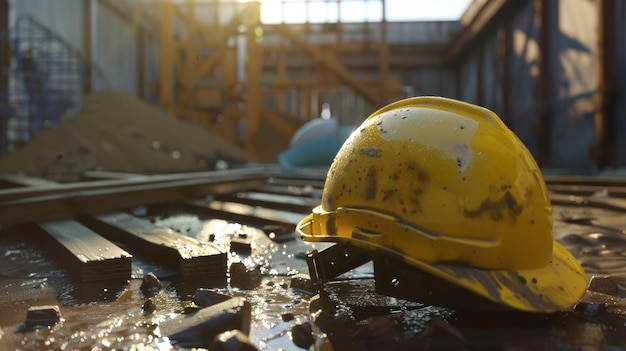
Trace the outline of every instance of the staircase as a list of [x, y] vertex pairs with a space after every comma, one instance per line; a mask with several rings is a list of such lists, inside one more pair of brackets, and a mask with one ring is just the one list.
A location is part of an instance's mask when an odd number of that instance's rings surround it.
[[95, 83], [105, 89], [109, 84], [101, 69], [89, 62], [79, 50], [73, 47], [60, 36], [30, 16], [20, 16], [10, 29], [0, 34], [0, 48], [9, 49], [9, 66], [0, 70], [0, 80], [5, 80], [6, 91], [0, 91], [0, 154], [10, 151], [16, 146], [27, 141], [45, 129], [55, 127], [64, 118], [75, 114], [79, 109], [85, 89]]

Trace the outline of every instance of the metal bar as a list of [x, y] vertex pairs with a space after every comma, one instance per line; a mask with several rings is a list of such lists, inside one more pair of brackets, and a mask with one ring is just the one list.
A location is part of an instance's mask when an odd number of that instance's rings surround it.
[[74, 192], [64, 192], [51, 195], [22, 198], [0, 202], [0, 225], [5, 225], [73, 217], [78, 215], [99, 213], [165, 202], [186, 200], [190, 198], [252, 189], [260, 186], [266, 182], [266, 176], [251, 176], [238, 179], [230, 177], [216, 177], [212, 179], [191, 179], [166, 182], [162, 183], [112, 187]]
[[596, 109], [594, 120], [597, 143], [591, 150], [591, 155], [599, 169], [618, 166], [617, 117], [617, 96], [618, 86], [615, 61], [616, 57], [615, 46], [619, 44], [615, 43], [615, 33], [616, 29], [615, 22], [615, 0], [598, 0], [596, 4], [597, 12], [597, 24], [596, 38], [597, 48], [596, 73], [598, 90], [595, 97]]
[[[25, 189], [23, 188], [0, 190], [0, 204], [4, 201], [33, 197], [46, 196], [67, 193], [75, 193], [83, 191], [95, 190], [118, 189], [125, 187], [146, 185], [145, 186], [155, 185], [161, 183], [173, 182], [197, 179], [217, 182], [221, 180], [229, 180], [234, 181], [256, 179], [268, 179], [267, 174], [261, 170], [252, 168], [253, 169], [244, 169], [221, 171], [198, 172], [145, 176], [135, 176], [131, 178], [121, 179], [112, 179], [106, 180], [64, 184], [56, 183], [47, 183], [37, 186], [32, 186], [34, 181], [32, 179], [28, 181], [30, 187]], [[27, 178], [19, 177], [4, 176], [5, 179], [13, 179], [14, 183], [21, 179], [23, 180]]]

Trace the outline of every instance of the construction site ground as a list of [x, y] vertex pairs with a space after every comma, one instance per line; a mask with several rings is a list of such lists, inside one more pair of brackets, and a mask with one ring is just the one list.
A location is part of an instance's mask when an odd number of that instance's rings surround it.
[[[239, 262], [260, 273], [260, 280], [252, 280], [249, 286], [234, 284], [232, 278], [215, 279], [187, 278], [168, 260], [155, 258], [124, 242], [115, 242], [133, 255], [131, 280], [120, 283], [85, 283], [77, 280], [37, 232], [27, 225], [7, 226], [0, 233], [1, 256], [0, 293], [0, 349], [41, 350], [171, 349], [189, 349], [193, 346], [178, 346], [162, 334], [164, 324], [189, 312], [196, 289], [205, 288], [227, 296], [245, 298], [251, 305], [249, 338], [254, 347], [263, 350], [296, 350], [304, 348], [319, 350], [618, 350], [626, 349], [626, 218], [620, 197], [622, 187], [606, 186], [617, 193], [581, 194], [581, 186], [550, 182], [553, 204], [555, 237], [579, 259], [592, 282], [583, 299], [570, 311], [548, 314], [514, 312], [462, 312], [381, 295], [375, 292], [372, 264], [367, 264], [341, 276], [317, 292], [297, 277], [308, 274], [304, 252], [329, 245], [305, 243], [285, 229], [305, 216], [308, 211], [302, 203], [314, 204], [319, 201], [323, 179], [284, 177], [274, 175], [263, 185], [243, 191], [195, 200], [197, 204], [212, 209], [213, 216], [191, 212], [187, 201], [128, 208], [124, 211], [132, 216], [203, 242], [212, 242], [228, 253], [228, 265]], [[62, 320], [48, 327], [29, 329], [24, 326], [29, 306], [59, 305]], [[149, 312], [145, 306], [148, 295], [141, 289], [142, 279], [150, 271], [162, 281], [162, 288], [151, 298], [155, 309]], [[244, 246], [233, 246], [242, 238], [249, 239], [250, 251]], [[257, 205], [244, 201], [257, 198]]]

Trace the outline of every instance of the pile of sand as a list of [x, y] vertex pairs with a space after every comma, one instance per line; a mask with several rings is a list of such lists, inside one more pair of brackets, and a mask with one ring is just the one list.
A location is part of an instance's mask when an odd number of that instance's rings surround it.
[[82, 111], [76, 116], [65, 120], [56, 128], [47, 130], [36, 136], [27, 144], [0, 158], [0, 173], [23, 173], [27, 175], [54, 178], [68, 178], [89, 170], [100, 170], [137, 173], [156, 173], [192, 171], [212, 169], [218, 160], [223, 160], [231, 164], [247, 162], [248, 158], [243, 150], [226, 139], [204, 130], [173, 118], [154, 106], [148, 104], [126, 93], [118, 92], [102, 92], [84, 98]]

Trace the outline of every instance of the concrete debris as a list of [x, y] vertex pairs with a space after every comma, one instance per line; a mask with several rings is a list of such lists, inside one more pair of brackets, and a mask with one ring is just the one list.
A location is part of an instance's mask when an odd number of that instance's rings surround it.
[[384, 315], [371, 317], [361, 322], [363, 326], [355, 331], [353, 334], [353, 339], [390, 339], [398, 334], [397, 321], [397, 315]]
[[290, 335], [291, 333], [291, 338], [294, 344], [299, 347], [305, 349], [309, 349], [315, 340], [313, 335], [313, 331], [311, 323], [307, 322], [296, 324], [291, 328]]
[[185, 348], [200, 347], [209, 347], [214, 338], [219, 334], [231, 330], [236, 329], [247, 335], [249, 334], [251, 322], [251, 304], [243, 298], [239, 297], [235, 297], [228, 300], [200, 310], [196, 313], [192, 315], [181, 315], [171, 320], [166, 321], [160, 324], [161, 334], [169, 338], [174, 345]]
[[46, 306], [33, 306], [28, 309], [25, 323], [26, 327], [41, 326], [51, 326], [61, 321], [61, 315], [59, 307], [55, 305], [48, 305]]
[[249, 290], [253, 289], [259, 286], [262, 280], [262, 275], [260, 271], [256, 268], [252, 269], [247, 268], [244, 263], [240, 262], [236, 262], [231, 265], [229, 270], [230, 276], [230, 283], [231, 287]]
[[155, 311], [156, 310], [156, 306], [152, 299], [147, 299], [144, 303], [142, 307], [143, 311], [147, 314], [149, 314]]
[[246, 255], [250, 255], [252, 251], [252, 239], [248, 235], [244, 233], [240, 233], [232, 238], [230, 242], [230, 251]]
[[617, 296], [620, 291], [619, 287], [615, 281], [611, 277], [605, 276], [593, 276], [590, 281], [589, 285], [588, 290], [591, 291], [602, 293], [613, 296]]
[[304, 274], [297, 274], [291, 278], [290, 284], [290, 288], [297, 290], [303, 293], [312, 295], [317, 293], [317, 288], [313, 284], [309, 276]]
[[214, 351], [258, 351], [257, 347], [249, 340], [248, 336], [240, 331], [235, 329], [236, 330], [227, 331], [220, 334], [215, 337], [213, 341], [209, 347], [209, 350]]
[[142, 292], [147, 296], [154, 296], [161, 288], [161, 283], [154, 273], [150, 272], [143, 276], [143, 278], [141, 288]]
[[285, 313], [281, 315], [282, 320], [285, 322], [291, 321], [295, 319], [295, 315], [292, 313]]
[[231, 298], [231, 296], [221, 294], [212, 290], [203, 288], [198, 288], [194, 294], [193, 301], [197, 306], [202, 307], [208, 307], [218, 303], [223, 302]]

